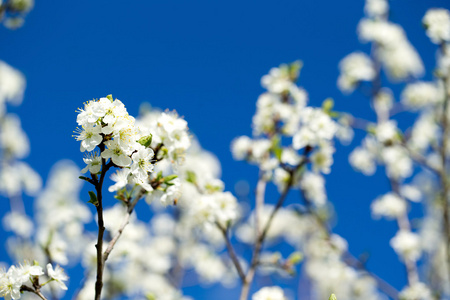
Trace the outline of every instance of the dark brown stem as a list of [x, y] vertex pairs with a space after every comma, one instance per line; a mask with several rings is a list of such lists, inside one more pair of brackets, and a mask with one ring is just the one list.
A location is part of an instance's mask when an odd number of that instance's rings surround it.
[[[104, 179], [107, 172], [113, 165], [112, 160], [106, 165], [106, 160], [102, 157], [102, 171], [99, 180], [95, 183], [95, 187], [97, 195], [97, 199], [98, 203], [96, 207], [97, 211], [98, 221], [98, 231], [97, 244], [95, 245], [97, 254], [97, 271], [95, 289], [95, 300], [100, 300], [103, 286], [103, 272], [104, 268], [103, 249], [103, 238], [105, 229], [104, 224], [103, 214], [102, 195], [102, 188]], [[99, 148], [102, 153], [104, 149], [104, 145], [100, 143]]]

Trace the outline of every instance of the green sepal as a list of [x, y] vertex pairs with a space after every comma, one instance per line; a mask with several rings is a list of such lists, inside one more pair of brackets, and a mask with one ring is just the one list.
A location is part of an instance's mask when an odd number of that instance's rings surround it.
[[90, 200], [86, 203], [91, 203], [96, 206], [98, 206], [98, 202], [96, 194], [92, 191], [89, 191]]
[[146, 147], [146, 148], [150, 146], [152, 141], [152, 134], [148, 134], [150, 135], [142, 137], [138, 140], [138, 144], [139, 143], [145, 147]]
[[159, 181], [162, 177], [162, 171], [159, 171], [157, 174], [156, 180]]
[[113, 99], [112, 94], [110, 94], [105, 97], [110, 100], [112, 103], [113, 101]]

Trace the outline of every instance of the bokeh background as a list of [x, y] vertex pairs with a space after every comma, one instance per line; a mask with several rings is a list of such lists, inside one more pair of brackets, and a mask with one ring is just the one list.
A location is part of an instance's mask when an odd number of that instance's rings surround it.
[[[13, 31], [0, 27], [0, 58], [22, 72], [28, 81], [23, 105], [9, 109], [20, 116], [31, 143], [31, 153], [26, 160], [45, 179], [54, 163], [61, 159], [71, 159], [83, 168], [83, 154], [79, 152], [79, 144], [71, 137], [76, 125], [76, 110], [85, 101], [110, 94], [124, 102], [130, 114], [137, 115], [141, 103], [148, 102], [156, 107], [174, 109], [187, 120], [191, 131], [196, 135], [204, 148], [216, 154], [222, 164], [222, 178], [228, 190], [233, 191], [237, 181], [248, 180], [251, 194], [256, 183], [257, 169], [242, 162], [233, 161], [230, 151], [230, 142], [238, 135], [251, 135], [251, 121], [258, 95], [264, 92], [259, 80], [272, 67], [299, 59], [304, 62], [299, 84], [308, 91], [311, 105], [318, 107], [327, 96], [335, 99], [336, 110], [345, 111], [374, 120], [368, 101], [362, 94], [343, 96], [336, 87], [339, 60], [354, 50], [369, 51], [369, 47], [359, 43], [355, 29], [363, 13], [364, 1], [347, 0], [299, 1], [208, 1], [115, 1], [111, 0], [77, 1], [37, 0], [23, 27]], [[371, 220], [370, 203], [379, 195], [389, 191], [389, 186], [382, 168], [371, 178], [354, 172], [348, 162], [348, 155], [364, 134], [356, 132], [354, 141], [348, 146], [338, 145], [331, 174], [326, 176], [328, 196], [336, 211], [334, 231], [348, 240], [350, 251], [355, 255], [369, 253], [368, 268], [400, 290], [406, 283], [406, 272], [388, 243], [397, 230], [395, 222]], [[391, 21], [401, 24], [426, 65], [425, 79], [431, 79], [436, 47], [430, 43], [420, 22], [429, 7], [450, 7], [449, 0], [391, 0]], [[234, 299], [239, 289], [225, 292], [220, 286], [196, 287], [185, 288], [185, 293], [199, 299]], [[0, 232], [0, 260], [10, 262], [3, 247], [7, 234]], [[74, 290], [83, 274], [71, 276], [69, 290]], [[0, 201], [0, 217], [9, 210], [8, 201]], [[401, 115], [400, 126], [407, 126], [412, 115]], [[274, 188], [269, 191], [267, 202], [276, 202]], [[32, 215], [32, 199], [25, 198], [28, 214]], [[403, 84], [397, 84], [392, 87], [397, 98]], [[420, 209], [413, 208], [412, 215], [420, 216]], [[88, 200], [87, 188], [82, 196]], [[64, 299], [70, 299], [70, 291]], [[111, 195], [110, 204], [115, 203]]]

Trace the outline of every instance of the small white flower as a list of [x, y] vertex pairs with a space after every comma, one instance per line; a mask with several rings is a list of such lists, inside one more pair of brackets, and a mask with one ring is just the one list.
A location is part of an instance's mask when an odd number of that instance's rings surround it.
[[409, 231], [403, 230], [399, 230], [393, 239], [391, 239], [390, 244], [394, 249], [398, 255], [399, 255], [404, 259], [413, 260], [411, 261], [416, 261], [420, 258], [421, 252], [420, 238], [418, 234]]
[[280, 287], [274, 286], [272, 287], [264, 287], [262, 288], [252, 296], [252, 300], [286, 300], [286, 298], [283, 291]]
[[367, 55], [361, 52], [355, 52], [350, 54], [343, 58], [339, 64], [341, 74], [338, 79], [338, 86], [341, 91], [345, 92], [349, 92], [353, 91], [356, 85], [361, 81], [371, 81], [375, 76], [375, 72], [372, 61]]
[[251, 150], [252, 142], [252, 141], [249, 137], [245, 136], [240, 136], [242, 137], [235, 138], [232, 143], [231, 145], [231, 149], [233, 156], [235, 160], [243, 160], [247, 157]]
[[82, 160], [88, 165], [80, 171], [83, 173], [85, 173], [89, 170], [91, 174], [96, 174], [100, 172], [102, 163], [102, 158], [96, 153], [92, 153], [88, 155]]
[[426, 13], [422, 21], [426, 28], [426, 32], [429, 37], [433, 43], [438, 44], [444, 41], [450, 41], [450, 14], [448, 10], [444, 9], [429, 9]]
[[118, 190], [124, 187], [128, 184], [129, 175], [131, 171], [131, 170], [127, 168], [123, 168], [123, 169], [116, 171], [116, 173], [113, 173], [110, 178], [116, 183], [108, 188], [109, 193], [110, 192], [113, 192]]
[[108, 148], [101, 153], [101, 156], [105, 159], [111, 158], [112, 162], [116, 165], [122, 167], [126, 167], [130, 165], [132, 161], [127, 152], [114, 140], [110, 140], [110, 141], [105, 142], [105, 144]]
[[360, 147], [356, 147], [352, 152], [349, 157], [349, 161], [352, 166], [352, 167], [361, 172], [365, 175], [372, 175], [375, 173], [376, 167], [375, 159], [371, 152], [370, 153], [367, 149]]
[[79, 134], [75, 137], [77, 141], [81, 141], [80, 148], [81, 153], [82, 152], [95, 150], [93, 149], [102, 142], [101, 130], [101, 126], [97, 126], [92, 124], [87, 124], [83, 126], [81, 130], [77, 128], [76, 134]]
[[59, 285], [61, 289], [66, 290], [67, 290], [67, 287], [63, 281], [69, 280], [68, 279], [68, 277], [63, 270], [58, 264], [54, 270], [52, 266], [49, 262], [49, 264], [47, 264], [47, 273], [49, 277], [56, 281]]
[[418, 82], [411, 84], [407, 85], [403, 91], [401, 96], [401, 100], [403, 104], [412, 109], [418, 109], [422, 108], [426, 106], [435, 104], [442, 98], [441, 93], [438, 88], [434, 83], [422, 82]]
[[131, 172], [137, 177], [143, 180], [147, 179], [148, 177], [148, 173], [153, 171], [154, 166], [151, 162], [152, 158], [154, 157], [154, 153], [152, 149], [148, 148], [144, 148], [139, 150], [132, 155], [133, 164], [131, 167]]
[[324, 178], [320, 174], [316, 174], [311, 172], [305, 172], [300, 182], [300, 186], [304, 191], [307, 199], [317, 206], [321, 206], [325, 205], [327, 198], [324, 187], [325, 183]]
[[371, 208], [373, 216], [377, 218], [381, 216], [388, 218], [397, 218], [406, 213], [406, 201], [402, 199], [393, 193], [389, 193], [379, 198], [372, 203]]

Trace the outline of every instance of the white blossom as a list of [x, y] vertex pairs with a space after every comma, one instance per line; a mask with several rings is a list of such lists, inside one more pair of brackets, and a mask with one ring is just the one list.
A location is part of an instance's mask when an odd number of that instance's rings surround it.
[[391, 218], [398, 218], [406, 213], [406, 207], [407, 209], [406, 203], [403, 199], [392, 193], [389, 193], [379, 198], [372, 203], [371, 208], [373, 216], [377, 218], [382, 217]]
[[448, 10], [444, 9], [429, 9], [426, 13], [422, 21], [426, 28], [426, 32], [429, 37], [433, 43], [438, 44], [445, 42], [450, 42], [450, 14]]
[[390, 244], [394, 249], [398, 255], [399, 255], [404, 259], [412, 260], [413, 261], [417, 261], [420, 257], [421, 253], [421, 249], [420, 238], [418, 234], [409, 231], [403, 230], [399, 230], [393, 239], [391, 239]]
[[274, 287], [264, 287], [262, 288], [252, 296], [252, 300], [286, 300], [286, 298], [283, 291], [280, 287], [276, 286], [272, 286]]
[[63, 281], [64, 281], [68, 280], [68, 276], [67, 276], [62, 268], [61, 268], [58, 264], [54, 270], [53, 267], [50, 263], [48, 264], [47, 265], [47, 273], [50, 278], [56, 281], [61, 289], [66, 290], [67, 290], [67, 287]]

